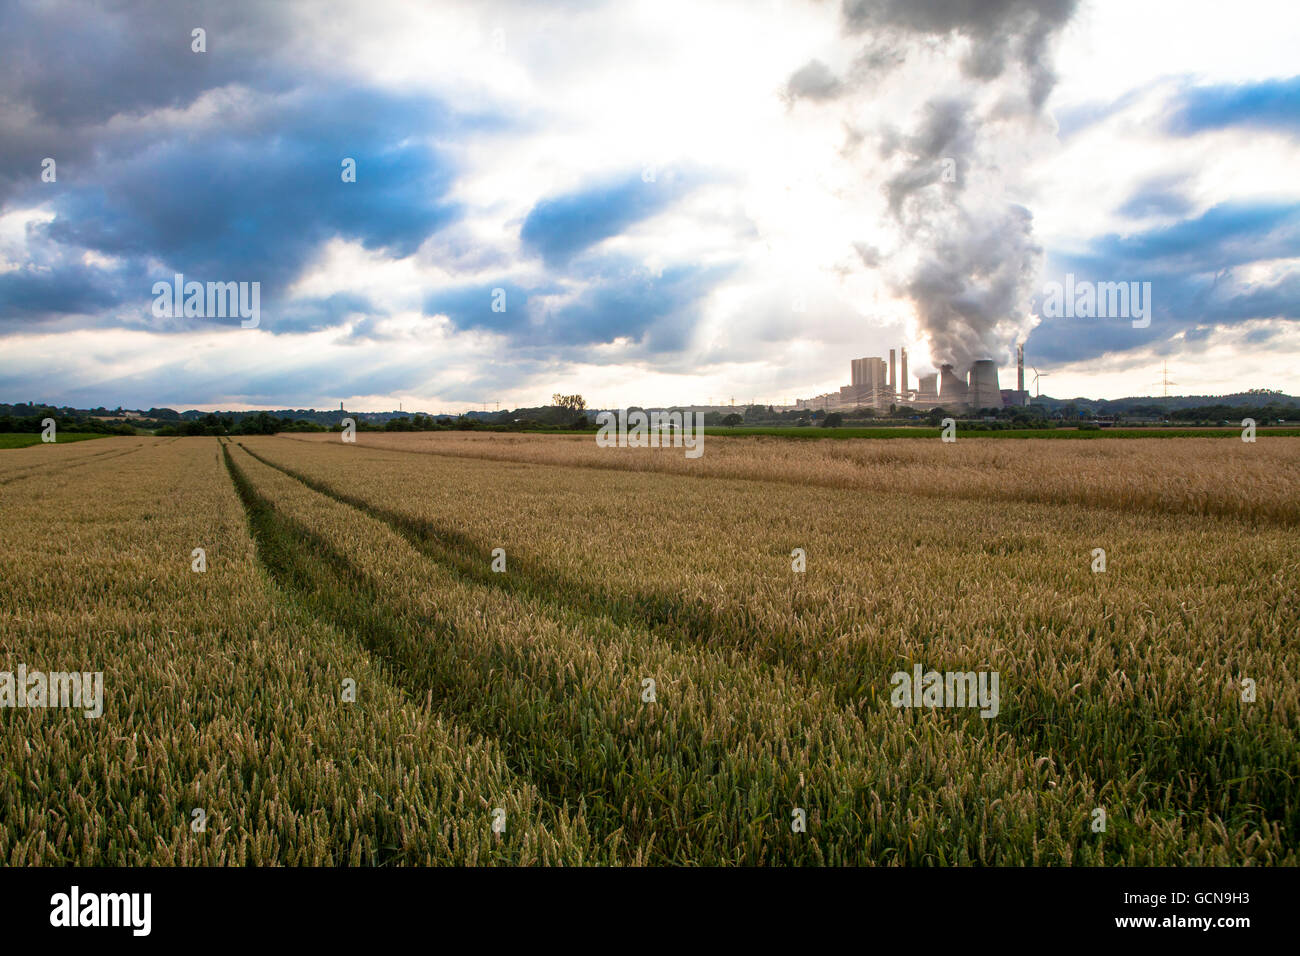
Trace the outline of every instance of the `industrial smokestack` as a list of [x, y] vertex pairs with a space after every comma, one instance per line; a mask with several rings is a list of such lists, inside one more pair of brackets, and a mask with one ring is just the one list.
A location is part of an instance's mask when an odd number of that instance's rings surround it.
[[[881, 178], [899, 249], [892, 283], [911, 300], [917, 338], [928, 340], [930, 360], [946, 359], [963, 366], [988, 354], [999, 355], [1026, 332], [1044, 251], [1034, 237], [1032, 213], [1020, 204], [1020, 183], [1028, 166], [1051, 135], [1044, 109], [1056, 80], [1051, 55], [1080, 3], [1076, 0], [1033, 3], [1022, 0], [855, 0], [838, 4], [843, 38], [858, 49], [854, 65], [840, 77], [819, 59], [812, 59], [790, 76], [785, 93], [791, 102], [804, 97], [824, 109], [838, 106], [843, 122], [854, 132], [854, 147], [842, 150], [861, 164], [863, 189], [877, 195]], [[909, 83], [916, 68], [926, 68], [926, 102], [901, 106], [916, 119], [909, 130], [891, 116], [863, 122], [863, 106], [888, 99], [892, 86]], [[935, 51], [958, 39], [965, 44], [955, 77], [925, 65]], [[1023, 149], [1007, 150], [1000, 128], [1012, 121], [1031, 139]], [[880, 269], [883, 257], [873, 245], [854, 243], [865, 270]]]
[[896, 393], [897, 387], [895, 349], [889, 349], [889, 371], [888, 386], [890, 390]]
[[1023, 344], [1017, 344], [1017, 394], [1016, 399], [1018, 403], [1025, 403], [1024, 370], [1024, 348]]
[[906, 400], [909, 389], [907, 348], [901, 348], [901, 369], [899, 395], [902, 400]]

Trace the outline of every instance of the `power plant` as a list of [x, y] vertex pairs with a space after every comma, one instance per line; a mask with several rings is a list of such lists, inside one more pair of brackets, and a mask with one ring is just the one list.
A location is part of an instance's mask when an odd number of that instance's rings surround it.
[[986, 359], [976, 361], [969, 370], [968, 403], [973, 409], [992, 408], [1000, 408], [1003, 404], [1002, 396], [998, 380], [998, 370], [994, 361]]
[[966, 406], [968, 391], [967, 383], [962, 381], [955, 373], [952, 364], [941, 364], [939, 374], [939, 389], [940, 401], [949, 403], [958, 406]]
[[[907, 349], [889, 350], [888, 361], [879, 357], [856, 358], [850, 361], [850, 384], [842, 387], [838, 391], [795, 401], [799, 409], [848, 410], [863, 408], [887, 411], [891, 405], [922, 410], [939, 407], [954, 411], [976, 412], [982, 409], [1028, 405], [1028, 395], [1024, 386], [1024, 345], [1017, 345], [1017, 389], [1000, 389], [997, 363], [991, 359], [979, 359], [960, 375], [952, 364], [940, 364], [939, 372], [918, 376], [917, 389], [912, 389], [909, 379]], [[901, 353], [901, 367], [896, 366], [896, 356]], [[901, 373], [896, 377], [896, 367]]]

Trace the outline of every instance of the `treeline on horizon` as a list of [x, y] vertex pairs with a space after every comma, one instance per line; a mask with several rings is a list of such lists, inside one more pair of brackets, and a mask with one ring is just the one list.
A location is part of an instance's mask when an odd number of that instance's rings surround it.
[[[262, 411], [245, 414], [237, 419], [238, 413], [208, 413], [199, 418], [161, 426], [154, 433], [161, 436], [176, 435], [188, 436], [203, 435], [267, 435], [297, 432], [342, 432], [342, 421], [328, 425], [306, 420], [281, 417]], [[357, 431], [411, 432], [465, 430], [502, 431], [567, 431], [594, 427], [588, 417], [551, 423], [530, 419], [500, 424], [487, 423], [479, 419], [465, 416], [430, 416], [422, 413], [391, 418], [381, 422], [369, 420], [361, 413], [353, 413], [352, 417]]]
[[[61, 431], [115, 435], [151, 433], [163, 436], [227, 435], [341, 431], [345, 418], [352, 418], [358, 431], [580, 431], [594, 429], [596, 410], [560, 404], [489, 412], [468, 412], [457, 416], [420, 413], [298, 410], [201, 412], [156, 407], [140, 411], [108, 408], [78, 409], [29, 403], [0, 405], [0, 433], [39, 433], [46, 419], [53, 418]], [[1073, 424], [1091, 417], [1105, 417], [1120, 422], [1165, 421], [1187, 424], [1236, 424], [1248, 416], [1261, 425], [1300, 420], [1300, 406], [1294, 398], [1280, 393], [1258, 392], [1222, 397], [1219, 401], [1180, 406], [1172, 400], [1067, 401], [1034, 398], [1034, 405], [984, 409], [956, 418], [994, 418], [1007, 427]], [[706, 412], [703, 423], [710, 426], [767, 425], [813, 425], [833, 427], [851, 422], [898, 423], [930, 422], [951, 414], [944, 408], [923, 412], [902, 406], [879, 411], [867, 408], [830, 413], [804, 409], [777, 412], [772, 406], [738, 406], [731, 412]]]
[[38, 433], [44, 429], [44, 420], [53, 418], [59, 431], [119, 435], [150, 433], [162, 436], [203, 436], [273, 434], [280, 432], [340, 432], [345, 418], [352, 418], [358, 431], [424, 431], [457, 430], [523, 431], [561, 431], [595, 429], [594, 416], [562, 406], [547, 406], [494, 413], [472, 413], [457, 416], [441, 415], [302, 410], [265, 411], [181, 412], [164, 407], [134, 412], [138, 417], [126, 418], [127, 409], [79, 409], [26, 403], [14, 405], [0, 403], [0, 433]]

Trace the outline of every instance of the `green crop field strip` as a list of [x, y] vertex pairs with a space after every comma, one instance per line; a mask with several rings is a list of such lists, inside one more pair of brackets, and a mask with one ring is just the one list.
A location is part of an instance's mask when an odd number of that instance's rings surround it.
[[[25, 448], [43, 443], [41, 433], [0, 433], [0, 450], [7, 449]], [[106, 437], [103, 433], [85, 433], [63, 432], [58, 434], [57, 441], [50, 444], [70, 443]]]
[[[1300, 694], [1297, 690], [1300, 439], [1033, 442], [845, 441], [814, 446], [765, 435], [711, 443], [696, 461], [673, 449], [601, 449], [589, 436], [360, 433], [354, 445], [332, 435], [109, 439], [89, 446], [17, 450], [1, 462], [0, 665], [104, 671], [104, 716], [91, 720], [71, 710], [0, 709], [0, 859], [9, 864], [682, 864], [906, 865], [1295, 864], [1300, 836]], [[972, 709], [894, 707], [890, 676], [916, 668], [998, 673], [1001, 703], [991, 717]]]

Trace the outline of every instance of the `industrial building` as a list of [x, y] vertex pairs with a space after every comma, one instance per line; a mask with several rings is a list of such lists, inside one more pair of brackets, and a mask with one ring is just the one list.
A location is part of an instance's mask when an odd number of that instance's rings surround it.
[[1013, 390], [1000, 388], [997, 364], [991, 359], [977, 360], [960, 375], [951, 364], [942, 364], [938, 372], [918, 377], [916, 390], [909, 383], [907, 349], [901, 349], [901, 375], [896, 378], [896, 350], [890, 349], [888, 361], [877, 356], [852, 359], [850, 363], [850, 384], [842, 387], [838, 391], [796, 401], [797, 409], [843, 411], [862, 408], [887, 411], [891, 405], [923, 410], [936, 407], [957, 411], [970, 411], [1028, 404], [1028, 394], [1024, 387], [1024, 361], [1023, 346], [1017, 346], [1017, 388]]

